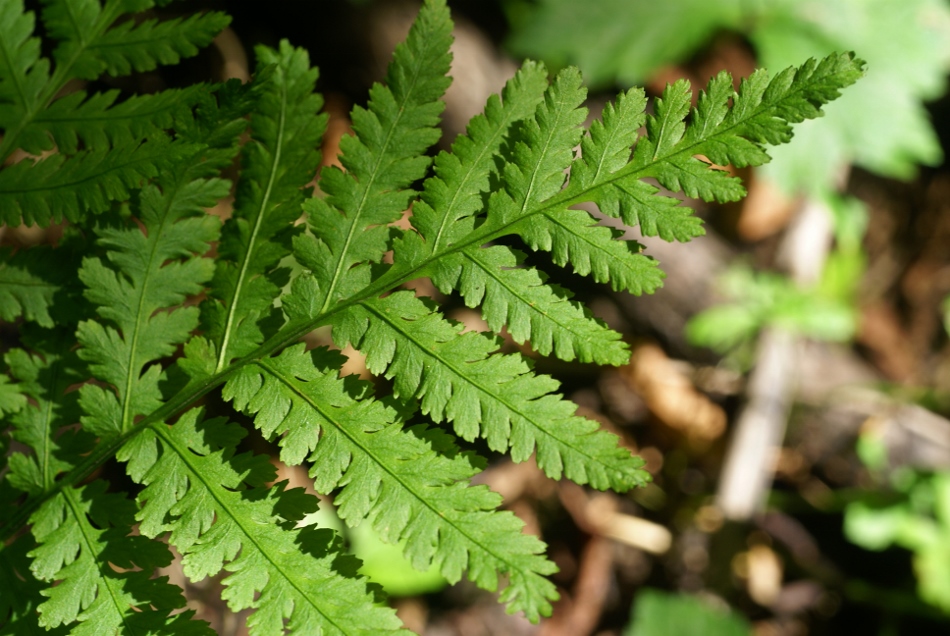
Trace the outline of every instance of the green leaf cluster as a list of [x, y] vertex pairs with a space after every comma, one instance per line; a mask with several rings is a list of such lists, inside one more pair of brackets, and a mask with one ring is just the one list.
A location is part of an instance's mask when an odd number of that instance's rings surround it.
[[[185, 610], [181, 591], [153, 573], [170, 562], [173, 545], [190, 580], [223, 574], [223, 597], [234, 611], [252, 609], [251, 634], [402, 634], [393, 610], [383, 606], [334, 531], [312, 524], [319, 500], [276, 479], [272, 461], [241, 444], [251, 424], [278, 446], [282, 463], [306, 465], [316, 490], [330, 497], [348, 526], [369, 525], [421, 572], [433, 568], [450, 583], [464, 576], [536, 622], [557, 597], [544, 547], [486, 486], [472, 483], [486, 463], [465, 444], [478, 438], [519, 462], [533, 457], [548, 476], [621, 492], [647, 482], [643, 462], [561, 396], [555, 379], [535, 373], [528, 357], [500, 352], [502, 328], [540, 354], [617, 366], [629, 355], [622, 339], [507, 243], [549, 252], [554, 263], [631, 293], [653, 292], [663, 280], [656, 262], [575, 205], [585, 202], [667, 240], [686, 240], [703, 232], [687, 206], [658, 194], [655, 183], [692, 197], [733, 201], [744, 193], [738, 180], [706, 162], [755, 165], [768, 160], [764, 147], [791, 139], [791, 124], [821, 115], [820, 107], [861, 75], [862, 63], [847, 53], [777, 73], [755, 72], [736, 92], [725, 74], [714, 79], [693, 108], [686, 83], [672, 85], [651, 111], [637, 88], [623, 95], [588, 130], [580, 73], [567, 68], [550, 81], [544, 67], [529, 61], [448, 149], [432, 156], [449, 73], [452, 22], [443, 0], [428, 0], [381, 82], [352, 114], [354, 134], [342, 139], [342, 168], [317, 168], [326, 119], [307, 54], [287, 43], [257, 49], [255, 79], [137, 96], [61, 92], [67, 81], [148, 69], [193, 53], [227, 22], [218, 12], [168, 21], [124, 19], [154, 4], [148, 0], [47, 0], [40, 15], [53, 57], [42, 58], [35, 16], [18, 0], [0, 0], [0, 157], [27, 156], [0, 170], [0, 217], [6, 224], [66, 222], [58, 245], [4, 252], [0, 273], [0, 320], [18, 324], [18, 342], [5, 351], [1, 382], [0, 583], [0, 632], [204, 634], [210, 629]], [[481, 310], [491, 332], [465, 332], [431, 301], [399, 288], [422, 276]], [[372, 384], [340, 374], [346, 357], [324, 346], [308, 350], [301, 337], [327, 325], [339, 350], [349, 345], [364, 354], [372, 373], [392, 379], [391, 389], [376, 395]], [[205, 211], [234, 192], [234, 210], [226, 221]], [[107, 463], [119, 466], [137, 486], [129, 493]], [[392, 226], [408, 208], [413, 212], [407, 231]], [[240, 167], [236, 185], [225, 177], [237, 157]]]

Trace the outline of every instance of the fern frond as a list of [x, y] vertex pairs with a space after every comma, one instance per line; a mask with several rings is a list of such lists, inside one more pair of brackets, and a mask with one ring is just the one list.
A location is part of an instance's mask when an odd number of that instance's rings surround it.
[[129, 476], [146, 486], [139, 496], [141, 532], [150, 537], [170, 530], [169, 540], [183, 555], [184, 573], [194, 581], [226, 569], [232, 574], [222, 581], [226, 587], [223, 597], [234, 611], [258, 608], [248, 621], [252, 635], [289, 634], [406, 634], [392, 610], [375, 605], [363, 581], [355, 576], [356, 565], [340, 555], [341, 544], [331, 531], [311, 527], [295, 529], [293, 524], [316, 509], [316, 498], [292, 491], [284, 492], [282, 483], [267, 490], [262, 483], [274, 479], [274, 469], [264, 456], [234, 455], [234, 446], [246, 433], [244, 429], [220, 419], [202, 421], [200, 411], [190, 410], [172, 427], [157, 422], [131, 441], [119, 454], [119, 460], [128, 461]]
[[12, 486], [31, 495], [38, 495], [51, 491], [59, 475], [73, 467], [76, 458], [89, 451], [92, 439], [74, 430], [59, 432], [61, 428], [73, 424], [80, 419], [76, 392], [66, 393], [69, 387], [86, 379], [84, 365], [69, 348], [75, 340], [69, 330], [60, 328], [55, 330], [35, 329], [26, 331], [24, 342], [34, 353], [19, 348], [8, 351], [4, 358], [23, 395], [29, 398], [31, 404], [8, 417], [13, 427], [13, 438], [33, 450], [33, 455], [18, 453], [11, 455], [6, 479]]
[[552, 353], [561, 359], [617, 365], [624, 364], [629, 356], [629, 350], [618, 334], [593, 318], [589, 311], [570, 299], [569, 291], [545, 283], [546, 275], [534, 268], [518, 268], [524, 260], [524, 253], [502, 246], [468, 249], [458, 254], [441, 259], [429, 271], [434, 284], [445, 293], [457, 288], [469, 307], [481, 306], [483, 315], [490, 329], [498, 334], [505, 326], [515, 342], [524, 343], [530, 341], [532, 348], [543, 355]]
[[[8, 413], [3, 423], [12, 425], [12, 438], [32, 450], [32, 455], [21, 452], [6, 456], [6, 443], [0, 449], [5, 454], [1, 468], [9, 469], [0, 477], [0, 505], [5, 511], [15, 510], [25, 491], [29, 501], [40, 501], [43, 494], [50, 492], [60, 473], [71, 468], [81, 453], [89, 451], [91, 439], [61, 428], [78, 420], [79, 411], [75, 393], [66, 394], [66, 389], [83, 378], [81, 361], [68, 349], [73, 340], [68, 329], [37, 329], [31, 325], [23, 334], [22, 343], [36, 353], [14, 348], [3, 356], [16, 385], [8, 383], [8, 375], [0, 376], [0, 409]], [[0, 549], [0, 605], [0, 634], [66, 633], [65, 627], [46, 631], [40, 626], [38, 608], [45, 600], [41, 593], [46, 586], [31, 573], [28, 553], [36, 547], [31, 534], [25, 534]], [[4, 515], [3, 525], [14, 515]], [[3, 389], [13, 389], [15, 393], [9, 394]], [[9, 398], [18, 398], [11, 406]]]
[[560, 266], [569, 266], [577, 273], [585, 276], [590, 275], [597, 283], [609, 283], [615, 291], [628, 291], [632, 293], [652, 292], [660, 286], [664, 275], [655, 261], [640, 252], [640, 247], [636, 242], [619, 240], [622, 233], [618, 230], [600, 225], [598, 221], [582, 210], [565, 208], [544, 211], [511, 225], [511, 230], [518, 234], [532, 250], [550, 251], [553, 262]]
[[[217, 349], [216, 371], [222, 369], [235, 358], [244, 356], [262, 343], [265, 336], [263, 322], [274, 316], [273, 302], [288, 279], [288, 269], [275, 269], [279, 261], [290, 253], [295, 220], [300, 216], [300, 206], [307, 193], [302, 188], [312, 180], [319, 164], [318, 147], [327, 122], [326, 115], [316, 116], [322, 105], [322, 98], [314, 93], [317, 71], [311, 68], [305, 50], [292, 48], [285, 40], [277, 52], [262, 46], [258, 48], [258, 83], [263, 96], [251, 116], [252, 140], [243, 147], [242, 170], [233, 217], [224, 225], [215, 275], [212, 285], [212, 298], [201, 309], [207, 337]], [[274, 64], [274, 72], [262, 80], [261, 71]]]
[[[789, 124], [820, 114], [819, 106], [856, 78], [862, 65], [850, 56], [835, 56], [774, 77], [757, 72], [735, 92], [727, 76], [716, 77], [691, 110], [687, 85], [672, 85], [647, 116], [643, 92], [630, 91], [584, 133], [584, 91], [576, 71], [563, 70], [549, 87], [542, 67], [528, 63], [451, 147], [430, 161], [448, 73], [451, 23], [444, 0], [426, 0], [407, 41], [398, 47], [384, 85], [373, 86], [367, 107], [353, 111], [354, 135], [342, 139], [342, 169], [324, 168], [318, 184], [327, 197], [307, 199], [325, 121], [306, 54], [283, 42], [277, 52], [261, 48], [255, 80], [120, 100], [116, 93], [59, 95], [68, 80], [145, 69], [192, 53], [226, 22], [217, 12], [164, 22], [136, 21], [130, 14], [166, 0], [44, 0], [42, 16], [53, 54], [45, 59], [23, 0], [0, 0], [0, 165], [0, 223], [73, 221], [75, 236], [90, 237], [81, 266], [70, 266], [71, 243], [4, 256], [0, 271], [0, 319], [21, 321], [20, 346], [6, 353], [7, 372], [0, 376], [0, 508], [14, 511], [0, 519], [0, 584], [19, 580], [16, 601], [0, 593], [0, 634], [48, 627], [55, 633], [208, 633], [180, 609], [182, 595], [152, 574], [170, 558], [164, 537], [183, 555], [185, 574], [194, 581], [226, 570], [224, 597], [233, 610], [256, 609], [249, 623], [253, 634], [404, 634], [393, 612], [378, 601], [333, 532], [299, 525], [318, 500], [278, 482], [268, 458], [236, 452], [245, 429], [191, 407], [213, 389], [251, 417], [266, 437], [277, 438], [285, 463], [307, 463], [318, 490], [333, 496], [347, 524], [370, 523], [387, 541], [403, 543], [411, 563], [494, 590], [508, 576], [501, 598], [533, 620], [549, 613], [556, 594], [542, 546], [486, 487], [470, 484], [485, 462], [458, 448], [451, 433], [416, 422], [417, 412], [523, 462], [533, 455], [547, 476], [623, 491], [648, 481], [641, 461], [559, 395], [557, 381], [532, 372], [530, 359], [501, 353], [497, 336], [467, 332], [400, 286], [423, 275], [482, 310], [490, 328], [562, 358], [620, 365], [628, 355], [622, 340], [500, 239], [511, 236], [596, 280], [637, 293], [658, 288], [663, 274], [642, 249], [576, 206], [587, 204], [664, 239], [687, 240], [703, 231], [687, 206], [659, 194], [654, 183], [689, 196], [728, 201], [742, 194], [741, 184], [713, 164], [752, 165], [768, 160], [763, 146], [789, 140]], [[365, 354], [370, 371], [391, 378], [395, 394], [374, 398], [366, 383], [339, 377], [343, 356], [324, 349], [306, 353], [299, 337], [327, 325], [337, 346], [351, 344]], [[219, 221], [203, 212], [231, 191], [221, 172], [237, 152], [251, 113], [233, 216], [219, 234]], [[96, 468], [115, 456], [141, 486], [135, 503], [91, 477]], [[389, 226], [408, 209], [413, 227], [404, 233]], [[15, 149], [27, 152], [25, 161], [6, 163]]]
[[154, 6], [155, 2], [150, 0], [112, 1], [102, 6], [98, 0], [57, 0], [45, 3], [42, 19], [49, 35], [60, 42], [52, 54], [58, 66], [66, 67], [71, 78], [95, 79], [104, 72], [113, 75], [121, 75], [152, 70], [161, 64], [175, 64], [183, 57], [193, 56], [230, 22], [230, 17], [217, 11], [159, 22], [153, 19], [140, 22], [129, 20], [116, 24], [117, 20], [125, 14], [142, 11]]
[[231, 18], [220, 12], [208, 12], [164, 21], [148, 20], [138, 23], [126, 21], [106, 31], [96, 41], [88, 41], [76, 65], [83, 68], [84, 76], [91, 79], [103, 72], [116, 76], [153, 70], [158, 66], [178, 63], [181, 58], [194, 56], [203, 47], [209, 44], [216, 35], [229, 24]]
[[394, 257], [396, 265], [408, 267], [464, 238], [474, 227], [471, 222], [461, 222], [479, 212], [483, 205], [483, 195], [489, 188], [489, 179], [496, 169], [496, 154], [507, 138], [513, 125], [533, 114], [547, 87], [546, 71], [543, 66], [532, 62], [526, 62], [513, 78], [507, 82], [501, 96], [491, 95], [483, 112], [471, 120], [464, 135], [460, 135], [453, 143], [451, 153], [443, 151], [435, 158], [435, 174], [426, 180], [419, 200], [414, 204], [411, 222], [418, 233], [408, 233], [395, 243]]
[[[447, 293], [458, 288], [470, 307], [482, 305], [483, 314], [491, 329], [498, 332], [505, 325], [517, 342], [529, 342], [541, 354], [554, 353], [560, 358], [621, 364], [626, 355], [617, 335], [603, 328], [578, 306], [567, 301], [566, 292], [548, 287], [537, 270], [511, 270], [523, 260], [518, 252], [497, 246], [489, 250], [471, 249], [441, 258], [425, 271], [440, 290]], [[504, 88], [502, 101], [496, 96], [490, 97], [484, 113], [473, 119], [466, 134], [455, 140], [451, 153], [441, 152], [435, 160], [435, 175], [426, 180], [420, 199], [414, 205], [411, 220], [418, 233], [410, 233], [395, 244], [396, 268], [406, 267], [451, 245], [471, 232], [474, 226], [468, 219], [479, 212], [483, 204], [482, 196], [489, 188], [489, 179], [496, 169], [496, 156], [514, 124], [533, 114], [546, 86], [543, 66], [527, 63]]]
[[431, 160], [422, 154], [439, 138], [438, 117], [444, 107], [440, 98], [449, 84], [446, 74], [449, 68], [452, 24], [444, 0], [427, 0], [406, 40], [397, 47], [386, 77], [386, 85], [377, 84], [371, 89], [368, 108], [354, 107], [352, 118], [355, 136], [346, 136], [340, 141], [341, 160], [346, 172], [334, 167], [322, 170], [320, 187], [328, 195], [326, 199], [313, 198], [307, 201], [308, 226], [314, 237], [302, 236], [294, 240], [295, 256], [300, 263], [317, 274], [317, 298], [310, 302], [324, 311], [335, 302], [364, 288], [371, 279], [369, 263], [379, 262], [390, 246], [390, 231], [387, 225], [399, 219], [414, 193], [406, 188], [416, 180], [424, 177]]
[[461, 334], [461, 326], [450, 324], [410, 292], [398, 292], [384, 298], [366, 301], [333, 322], [333, 337], [339, 346], [348, 342], [365, 353], [368, 369], [394, 379], [396, 395], [404, 398], [417, 397], [421, 402], [422, 411], [437, 421], [451, 420], [457, 434], [468, 441], [482, 435], [494, 451], [510, 450], [514, 461], [526, 461], [536, 450], [538, 465], [552, 478], [565, 477], [601, 489], [626, 490], [649, 480], [641, 460], [618, 446], [618, 438], [600, 429], [596, 423], [574, 415], [577, 406], [551, 393], [559, 386], [551, 377], [534, 375], [520, 355], [491, 355], [499, 348], [496, 340], [476, 332]]
[[22, 393], [19, 384], [11, 383], [7, 375], [0, 375], [0, 415], [6, 415], [18, 412], [27, 404], [27, 397]]
[[[0, 161], [6, 160], [18, 147], [35, 156], [58, 147], [58, 154], [38, 162], [27, 160], [0, 171], [0, 222], [9, 224], [57, 222], [66, 219], [75, 222], [87, 211], [102, 212], [115, 200], [124, 201], [143, 181], [167, 170], [179, 147], [162, 142], [162, 129], [186, 124], [177, 119], [190, 116], [189, 105], [201, 91], [196, 88], [139, 98], [114, 106], [116, 92], [89, 97], [81, 92], [53, 101], [71, 78], [94, 79], [104, 72], [116, 74], [153, 69], [158, 63], [172, 63], [197, 52], [197, 47], [208, 43], [229, 20], [224, 14], [210, 13], [158, 23], [126, 21], [113, 26], [125, 13], [149, 8], [154, 2], [107, 2], [104, 8], [97, 0], [52, 0], [44, 4], [43, 19], [49, 35], [60, 42], [52, 53], [57, 65], [51, 74], [49, 60], [40, 56], [40, 41], [32, 36], [35, 24], [32, 12], [25, 12], [22, 0], [1, 0], [0, 5], [0, 127], [4, 132], [0, 145]], [[84, 152], [78, 152], [80, 139], [85, 143]]]
[[[197, 622], [190, 626], [190, 614], [170, 619], [169, 612], [185, 605], [180, 590], [163, 579], [150, 579], [155, 567], [169, 564], [172, 556], [164, 546], [145, 541], [143, 537], [128, 536], [133, 520], [134, 505], [119, 495], [106, 495], [104, 482], [95, 482], [77, 489], [66, 487], [46, 499], [30, 518], [37, 544], [31, 552], [33, 577], [45, 581], [58, 581], [58, 585], [39, 592], [50, 599], [38, 605], [39, 625], [49, 628], [81, 621], [70, 633], [83, 634], [113, 633], [123, 626], [127, 629], [153, 629], [153, 633], [172, 634], [174, 629], [158, 629], [167, 624], [189, 630], [181, 633], [207, 634]], [[87, 433], [68, 427], [80, 418], [76, 392], [67, 393], [67, 388], [86, 378], [84, 366], [70, 347], [73, 337], [70, 329], [43, 330], [33, 328], [25, 334], [24, 343], [37, 353], [14, 348], [4, 358], [30, 403], [12, 416], [13, 438], [31, 449], [34, 454], [16, 453], [9, 458], [6, 483], [27, 493], [34, 500], [54, 492], [59, 475], [70, 470], [90, 451], [93, 441]], [[143, 570], [118, 574], [109, 564], [128, 569], [137, 566]]]
[[95, 378], [112, 386], [113, 390], [89, 383], [80, 389], [81, 401], [87, 414], [82, 420], [84, 427], [105, 439], [126, 432], [138, 415], [148, 415], [164, 402], [159, 383], [163, 371], [155, 361], [170, 355], [189, 338], [199, 321], [197, 307], [180, 307], [188, 295], [198, 294], [213, 274], [213, 260], [204, 256], [219, 233], [219, 219], [203, 212], [229, 193], [230, 183], [214, 176], [237, 150], [235, 136], [220, 136], [222, 130], [234, 133], [244, 129], [243, 116], [253, 104], [256, 87], [239, 88], [226, 85], [220, 89], [219, 102], [209, 96], [194, 123], [182, 133], [196, 150], [179, 162], [155, 184], [150, 184], [140, 191], [132, 207], [139, 222], [121, 222], [97, 228], [98, 243], [107, 250], [109, 265], [102, 258], [85, 258], [78, 277], [86, 286], [85, 297], [96, 306], [100, 320], [82, 321], [77, 332], [81, 357], [88, 361]]
[[[22, 0], [3, 0], [0, 4], [0, 104], [4, 105], [0, 119], [0, 125], [6, 132], [0, 146], [0, 158], [5, 159], [14, 148], [21, 148], [34, 155], [50, 148], [47, 130], [42, 124], [43, 112], [70, 79], [95, 79], [104, 72], [115, 74], [149, 70], [159, 63], [177, 62], [180, 57], [194, 54], [228, 23], [228, 17], [215, 12], [159, 23], [150, 20], [137, 25], [132, 21], [126, 21], [113, 28], [117, 20], [127, 13], [146, 9], [155, 4], [149, 0], [130, 2], [108, 2], [103, 8], [98, 0], [57, 0], [45, 3], [43, 18], [48, 35], [59, 42], [53, 52], [56, 67], [51, 77], [49, 60], [40, 56], [40, 40], [33, 36], [35, 24], [33, 13], [25, 11]], [[66, 106], [76, 103], [77, 98], [66, 96], [67, 102], [58, 108], [57, 118], [62, 119]]]
[[0, 107], [0, 127], [5, 129], [4, 139], [0, 144], [0, 159], [5, 159], [15, 147], [24, 147], [28, 152], [43, 147], [42, 141], [37, 145], [28, 138], [15, 144], [9, 138], [10, 130], [42, 108], [43, 94], [49, 82], [50, 65], [48, 60], [40, 57], [40, 40], [32, 36], [35, 24], [34, 13], [24, 11], [23, 0], [1, 0], [0, 5]]
[[89, 435], [70, 427], [78, 421], [80, 413], [76, 392], [66, 392], [69, 387], [83, 381], [87, 376], [84, 363], [70, 349], [74, 341], [75, 320], [53, 329], [41, 329], [29, 324], [23, 331], [21, 342], [24, 348], [11, 349], [4, 356], [9, 375], [16, 382], [15, 386], [23, 401], [5, 421], [12, 426], [11, 437], [31, 450], [32, 454], [22, 452], [12, 454], [7, 462], [8, 471], [3, 477], [2, 484], [28, 494], [27, 503], [41, 500], [44, 495], [53, 491], [60, 476], [74, 466], [78, 458], [89, 451], [93, 441]]
[[336, 378], [345, 357], [322, 350], [306, 353], [301, 345], [286, 349], [281, 355], [245, 367], [224, 386], [224, 398], [233, 400], [236, 408], [256, 415], [255, 423], [267, 437], [281, 435], [281, 458], [292, 465], [310, 459], [316, 490], [325, 493], [343, 487], [334, 499], [340, 517], [353, 527], [369, 516], [383, 539], [393, 543], [406, 540], [406, 554], [416, 568], [426, 571], [434, 561], [447, 581], [456, 582], [467, 569], [468, 578], [488, 591], [497, 589], [499, 572], [508, 574], [508, 585], [500, 599], [510, 601], [509, 612], [524, 611], [531, 621], [550, 612], [549, 600], [557, 597], [554, 587], [543, 575], [554, 572], [554, 565], [539, 554], [544, 546], [535, 538], [520, 533], [524, 524], [509, 512], [496, 512], [502, 498], [483, 486], [471, 487], [466, 483], [481, 468], [472, 465], [472, 457], [461, 454], [446, 434], [420, 426], [404, 429], [394, 408], [368, 397], [368, 384]]

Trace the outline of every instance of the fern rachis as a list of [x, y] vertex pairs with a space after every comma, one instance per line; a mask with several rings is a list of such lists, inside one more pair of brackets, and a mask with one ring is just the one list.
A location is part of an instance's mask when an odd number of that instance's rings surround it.
[[[65, 81], [175, 62], [209, 40], [226, 19], [215, 12], [172, 22], [115, 22], [127, 12], [152, 6], [151, 0], [49, 0], [41, 16], [56, 45], [52, 75], [32, 36], [33, 18], [18, 0], [0, 0], [0, 153], [56, 151], [45, 160], [21, 162], [0, 171], [0, 219], [8, 223], [71, 221], [59, 246], [7, 252], [0, 268], [0, 319], [21, 321], [21, 344], [6, 352], [0, 397], [5, 429], [30, 451], [4, 454], [0, 504], [13, 512], [1, 522], [0, 580], [27, 580], [17, 600], [0, 600], [0, 625], [9, 630], [71, 628], [78, 633], [207, 633], [207, 626], [180, 612], [182, 595], [150, 572], [169, 560], [163, 537], [183, 555], [185, 574], [195, 580], [227, 570], [224, 596], [233, 609], [255, 608], [251, 632], [380, 634], [401, 631], [393, 613], [376, 603], [332, 532], [297, 523], [316, 508], [316, 499], [278, 483], [266, 457], [238, 451], [245, 430], [222, 413], [206, 414], [198, 400], [214, 390], [278, 445], [285, 464], [307, 464], [317, 490], [332, 497], [349, 526], [366, 521], [422, 570], [434, 565], [452, 582], [464, 575], [490, 591], [507, 575], [501, 599], [533, 620], [549, 613], [556, 593], [543, 547], [486, 487], [469, 483], [485, 462], [456, 443], [480, 437], [518, 462], [533, 456], [548, 476], [623, 491], [647, 481], [641, 462], [557, 393], [557, 381], [534, 373], [523, 356], [500, 353], [495, 335], [463, 332], [434, 303], [397, 288], [421, 275], [479, 307], [494, 333], [504, 328], [542, 354], [607, 364], [624, 364], [628, 352], [620, 337], [525, 262], [523, 253], [492, 241], [516, 234], [529, 249], [551, 251], [554, 262], [631, 293], [653, 292], [663, 281], [655, 262], [573, 205], [584, 202], [669, 240], [687, 240], [703, 231], [686, 206], [659, 195], [644, 177], [693, 197], [728, 201], [743, 195], [739, 181], [693, 157], [701, 154], [717, 164], [756, 165], [768, 160], [762, 145], [790, 140], [790, 124], [820, 114], [819, 107], [860, 75], [861, 62], [840, 54], [773, 77], [759, 70], [735, 92], [727, 75], [716, 77], [693, 109], [685, 82], [671, 86], [648, 118], [643, 91], [629, 91], [585, 132], [581, 77], [569, 68], [549, 83], [543, 66], [528, 62], [448, 150], [431, 157], [450, 62], [451, 22], [443, 0], [429, 0], [366, 107], [353, 110], [355, 135], [341, 142], [343, 167], [321, 170], [319, 197], [309, 190], [326, 121], [307, 55], [287, 44], [257, 50], [258, 68], [252, 83], [203, 86], [116, 101], [115, 93], [55, 97]], [[335, 343], [362, 351], [372, 372], [393, 379], [393, 394], [374, 396], [370, 384], [338, 375], [345, 358], [322, 347], [307, 352], [299, 338], [328, 325]], [[224, 224], [203, 212], [231, 190], [220, 173], [238, 153], [242, 159], [233, 216]], [[91, 474], [113, 456], [141, 488], [133, 501]], [[411, 230], [388, 227], [411, 205]]]

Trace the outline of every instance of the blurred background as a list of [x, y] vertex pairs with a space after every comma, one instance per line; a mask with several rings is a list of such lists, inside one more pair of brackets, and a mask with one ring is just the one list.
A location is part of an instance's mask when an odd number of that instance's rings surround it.
[[[585, 304], [630, 342], [633, 359], [620, 369], [543, 359], [524, 346], [539, 372], [558, 377], [566, 395], [647, 461], [653, 484], [622, 496], [546, 479], [531, 462], [515, 465], [478, 447], [493, 460], [480, 479], [505, 496], [506, 505], [547, 542], [562, 597], [551, 618], [534, 627], [467, 583], [449, 586], [436, 574], [415, 572], [367, 530], [343, 532], [370, 577], [385, 588], [407, 626], [425, 635], [775, 636], [936, 634], [950, 631], [950, 170], [945, 159], [950, 138], [950, 99], [945, 95], [950, 64], [950, 2], [932, 0], [448, 0], [457, 24], [452, 87], [447, 97], [444, 148], [527, 57], [543, 60], [552, 72], [571, 63], [580, 67], [588, 83], [592, 119], [617, 92], [639, 84], [658, 97], [667, 83], [686, 77], [697, 92], [722, 68], [738, 79], [763, 66], [774, 72], [835, 51], [851, 50], [867, 62], [867, 75], [828, 108], [824, 118], [797, 127], [793, 144], [773, 151], [774, 162], [755, 172], [741, 171], [750, 195], [737, 205], [699, 205], [707, 234], [686, 245], [642, 238], [630, 227], [626, 238], [640, 241], [668, 274], [664, 288], [648, 298], [619, 294], [560, 270]], [[202, 0], [161, 10], [191, 12], [195, 6], [227, 10], [235, 19], [207, 54], [181, 65], [123, 80], [123, 88], [138, 91], [250, 75], [253, 45], [287, 39], [310, 50], [331, 115], [323, 161], [333, 163], [352, 105], [364, 103], [419, 8], [415, 1]], [[219, 582], [186, 583], [174, 566], [167, 573], [186, 588], [191, 605], [222, 634], [243, 634], [243, 617], [230, 615], [217, 597]], [[480, 314], [422, 280], [413, 284], [418, 294], [437, 296], [449, 317], [479, 329]], [[307, 487], [305, 472], [282, 468], [281, 477]], [[319, 520], [343, 531], [328, 501]], [[4, 241], [41, 241], [25, 227]], [[346, 370], [369, 375], [355, 354]]]

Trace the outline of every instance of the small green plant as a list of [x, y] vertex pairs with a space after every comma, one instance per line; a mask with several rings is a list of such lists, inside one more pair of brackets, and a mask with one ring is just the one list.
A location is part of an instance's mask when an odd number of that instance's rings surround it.
[[829, 341], [850, 341], [858, 328], [857, 291], [867, 263], [862, 243], [867, 218], [862, 204], [854, 198], [830, 196], [826, 199], [833, 217], [836, 246], [828, 256], [818, 281], [808, 286], [799, 286], [787, 276], [773, 272], [756, 272], [744, 264], [733, 265], [721, 278], [719, 285], [728, 302], [710, 308], [691, 318], [687, 324], [686, 335], [693, 344], [709, 347], [721, 353], [727, 353], [745, 367], [752, 361], [754, 340], [764, 327], [775, 327], [813, 339]]
[[[649, 178], [691, 197], [732, 201], [745, 194], [740, 181], [708, 164], [757, 165], [769, 160], [763, 146], [791, 140], [790, 124], [820, 115], [820, 107], [861, 75], [862, 63], [849, 54], [834, 55], [773, 76], [758, 70], [736, 90], [726, 73], [713, 78], [694, 109], [686, 82], [671, 85], [648, 117], [643, 90], [627, 91], [586, 131], [580, 73], [566, 68], [549, 83], [544, 67], [528, 62], [447, 151], [431, 158], [449, 67], [452, 23], [443, 0], [427, 0], [405, 43], [397, 48], [386, 78], [352, 114], [354, 133], [341, 141], [343, 167], [320, 171], [320, 197], [310, 191], [325, 121], [306, 54], [288, 44], [258, 48], [255, 80], [117, 100], [116, 93], [58, 95], [69, 80], [148, 69], [193, 53], [227, 22], [218, 12], [167, 22], [123, 20], [127, 14], [153, 6], [151, 0], [47, 0], [40, 18], [53, 43], [52, 61], [41, 56], [33, 17], [20, 0], [0, 0], [0, 162], [18, 148], [34, 156], [0, 170], [0, 217], [6, 224], [69, 222], [58, 245], [6, 252], [0, 270], [0, 318], [19, 321], [18, 341], [6, 351], [0, 393], [4, 432], [0, 489], [0, 623], [4, 632], [203, 634], [210, 630], [186, 611], [180, 591], [152, 573], [172, 559], [167, 543], [183, 555], [184, 574], [194, 581], [226, 571], [224, 597], [233, 610], [256, 608], [249, 621], [251, 634], [383, 634], [403, 631], [392, 609], [380, 605], [332, 530], [298, 523], [317, 509], [316, 498], [277, 482], [269, 458], [240, 450], [242, 414], [279, 447], [281, 462], [307, 465], [317, 491], [332, 495], [340, 518], [351, 527], [367, 521], [386, 542], [400, 544], [412, 566], [494, 591], [505, 576], [500, 601], [536, 622], [557, 596], [543, 546], [486, 486], [469, 483], [486, 462], [458, 444], [479, 437], [519, 462], [533, 457], [548, 476], [621, 492], [647, 481], [641, 462], [557, 393], [557, 381], [534, 373], [525, 357], [498, 353], [500, 339], [491, 333], [465, 333], [431, 302], [399, 287], [423, 275], [479, 307], [494, 334], [503, 328], [542, 355], [619, 365], [629, 357], [623, 340], [510, 248], [492, 242], [518, 236], [529, 249], [549, 252], [554, 263], [631, 293], [653, 292], [663, 280], [656, 262], [573, 205], [592, 200], [605, 213], [667, 240], [686, 240], [703, 232], [690, 209], [643, 180]], [[362, 351], [372, 372], [392, 380], [392, 393], [375, 396], [371, 384], [339, 375], [345, 356], [325, 347], [308, 350], [300, 338], [320, 326], [331, 326], [334, 344]], [[222, 171], [241, 155], [234, 213], [225, 223], [204, 211], [232, 190]], [[130, 493], [103, 465], [114, 458], [136, 485]], [[390, 226], [411, 207], [411, 230]], [[212, 392], [229, 405], [212, 414]]]
[[918, 583], [918, 595], [925, 601], [939, 607], [945, 612], [950, 611], [950, 472], [917, 470], [906, 466], [891, 470], [887, 465], [887, 451], [882, 442], [871, 433], [865, 433], [859, 440], [858, 453], [874, 476], [887, 485], [889, 492], [868, 493], [865, 497], [848, 503], [845, 508], [844, 531], [850, 541], [869, 550], [880, 551], [892, 546], [898, 546], [913, 552], [913, 565]]

